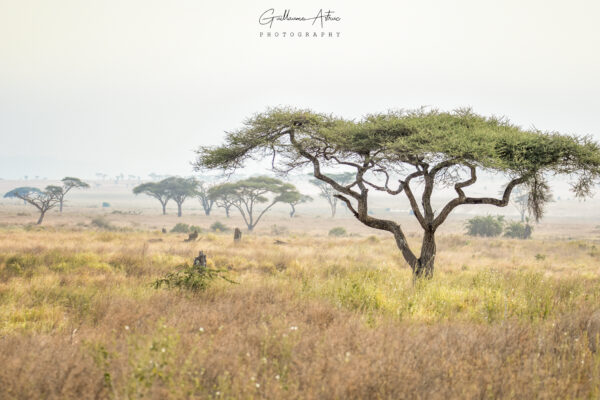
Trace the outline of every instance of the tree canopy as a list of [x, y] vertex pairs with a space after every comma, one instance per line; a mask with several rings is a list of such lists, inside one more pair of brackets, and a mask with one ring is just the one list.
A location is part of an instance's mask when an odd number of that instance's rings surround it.
[[[480, 116], [468, 108], [447, 112], [431, 109], [405, 110], [368, 115], [359, 120], [348, 120], [325, 114], [290, 108], [273, 108], [247, 119], [240, 129], [227, 133], [225, 144], [217, 147], [199, 147], [195, 164], [197, 169], [216, 168], [230, 171], [240, 167], [249, 159], [269, 157], [274, 170], [284, 173], [309, 166], [315, 178], [330, 185], [356, 218], [367, 226], [392, 232], [397, 245], [416, 276], [432, 276], [436, 251], [434, 233], [455, 208], [467, 204], [485, 204], [503, 207], [508, 204], [512, 190], [518, 185], [526, 185], [529, 191], [529, 208], [536, 220], [542, 217], [545, 203], [550, 199], [548, 178], [556, 174], [564, 174], [570, 177], [575, 195], [579, 197], [587, 196], [600, 175], [600, 148], [589, 136], [562, 135], [557, 132], [544, 132], [534, 129], [525, 129], [513, 124], [506, 118]], [[420, 256], [413, 253], [399, 224], [391, 220], [376, 218], [368, 214], [368, 195], [370, 190], [382, 191], [391, 195], [405, 194], [424, 233]], [[500, 173], [506, 177], [507, 182], [500, 197], [474, 197], [467, 194], [464, 189], [477, 182], [477, 171]], [[456, 196], [439, 210], [434, 211], [430, 200], [435, 186], [453, 186]], [[323, 172], [323, 168], [352, 169], [355, 177], [345, 186]], [[419, 202], [411, 184], [420, 182], [423, 188]]]

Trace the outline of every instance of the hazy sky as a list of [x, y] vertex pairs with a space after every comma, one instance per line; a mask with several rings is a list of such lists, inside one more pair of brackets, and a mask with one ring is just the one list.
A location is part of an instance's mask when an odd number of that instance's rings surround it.
[[[600, 3], [596, 0], [548, 1], [521, 0], [315, 1], [260, 1], [42, 0], [0, 0], [0, 178], [11, 179], [37, 175], [52, 178], [72, 175], [90, 178], [97, 173], [146, 175], [151, 172], [189, 175], [196, 146], [221, 142], [224, 131], [234, 129], [246, 117], [271, 105], [294, 105], [355, 118], [369, 112], [428, 105], [446, 109], [471, 105], [478, 113], [504, 115], [524, 127], [600, 136], [598, 117], [600, 110]], [[294, 16], [314, 16], [321, 8], [334, 11], [341, 21], [325, 23], [324, 31], [340, 32], [340, 38], [260, 38], [259, 32], [322, 31], [306, 22], [281, 22], [270, 29], [258, 23], [259, 15], [273, 6], [278, 15], [288, 8]]]

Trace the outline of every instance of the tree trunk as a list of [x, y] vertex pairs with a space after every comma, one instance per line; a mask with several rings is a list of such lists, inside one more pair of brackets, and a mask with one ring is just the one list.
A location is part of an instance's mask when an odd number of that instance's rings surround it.
[[162, 209], [163, 215], [166, 215], [166, 203], [161, 203], [162, 205]]
[[59, 207], [59, 212], [62, 213], [63, 211], [63, 200], [60, 200]]
[[434, 265], [436, 253], [436, 248], [434, 232], [429, 230], [424, 233], [420, 256], [412, 266], [413, 272], [413, 276], [415, 279], [424, 277], [427, 278], [432, 278], [434, 271]]
[[181, 217], [182, 215], [182, 204], [180, 203], [178, 203], [178, 217]]
[[230, 207], [225, 207], [226, 217], [226, 218], [230, 218]]
[[293, 217], [295, 213], [295, 208], [292, 204], [291, 207], [290, 218], [294, 218]]
[[44, 211], [40, 213], [40, 216], [37, 222], [37, 225], [40, 225], [41, 224], [43, 220], [45, 215], [45, 211]]

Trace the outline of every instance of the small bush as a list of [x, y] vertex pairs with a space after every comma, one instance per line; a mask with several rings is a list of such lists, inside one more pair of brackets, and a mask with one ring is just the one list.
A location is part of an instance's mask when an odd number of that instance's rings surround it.
[[345, 228], [341, 227], [333, 227], [329, 232], [329, 236], [341, 237], [347, 235], [347, 232]]
[[512, 222], [506, 227], [504, 235], [505, 237], [523, 239], [528, 239], [532, 236], [533, 228], [531, 225], [520, 222]]
[[190, 231], [190, 227], [188, 224], [182, 223], [177, 223], [171, 230], [170, 232], [173, 233], [189, 233]]
[[102, 217], [97, 217], [93, 219], [92, 218], [91, 225], [96, 227], [100, 229], [109, 230], [115, 230], [115, 228], [106, 218]]
[[467, 234], [471, 236], [494, 237], [498, 236], [502, 233], [504, 221], [504, 218], [501, 216], [494, 217], [489, 215], [484, 217], [482, 216], [474, 217], [467, 221], [466, 226], [467, 230]]
[[151, 285], [156, 289], [158, 289], [164, 285], [169, 289], [174, 288], [196, 292], [205, 291], [213, 281], [219, 278], [231, 283], [236, 283], [228, 278], [223, 274], [226, 270], [216, 269], [205, 267], [191, 266], [187, 264], [184, 264], [177, 267], [179, 270], [169, 273], [163, 278], [157, 280]]
[[231, 229], [224, 224], [218, 221], [215, 221], [210, 227], [211, 231], [216, 232], [226, 232], [230, 230]]
[[110, 203], [106, 202], [102, 202], [102, 207], [105, 208], [109, 208], [111, 206]]

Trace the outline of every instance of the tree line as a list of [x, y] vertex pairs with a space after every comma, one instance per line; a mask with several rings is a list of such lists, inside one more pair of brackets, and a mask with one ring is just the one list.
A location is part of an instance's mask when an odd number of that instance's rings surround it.
[[300, 193], [294, 185], [272, 177], [260, 176], [240, 180], [235, 182], [228, 182], [211, 185], [193, 178], [170, 177], [157, 182], [149, 182], [136, 186], [133, 190], [134, 194], [144, 194], [154, 198], [160, 202], [163, 214], [166, 214], [166, 207], [169, 201], [173, 200], [177, 205], [177, 215], [182, 217], [182, 205], [187, 198], [197, 198], [200, 202], [206, 215], [209, 216], [215, 205], [224, 209], [228, 218], [232, 210], [237, 210], [251, 232], [264, 215], [278, 202], [290, 205], [290, 217], [294, 217], [297, 205], [313, 200], [310, 196]]

